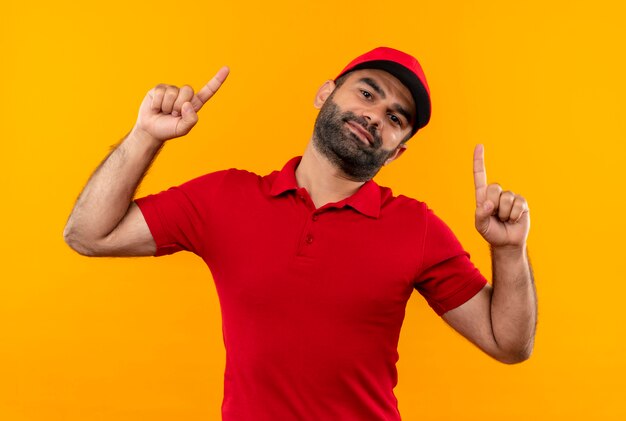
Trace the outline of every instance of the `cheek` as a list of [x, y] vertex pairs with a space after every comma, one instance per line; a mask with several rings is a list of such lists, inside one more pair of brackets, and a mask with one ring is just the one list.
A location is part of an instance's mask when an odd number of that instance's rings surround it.
[[408, 134], [408, 131], [407, 133], [394, 130], [389, 133], [387, 137], [386, 142], [389, 150], [390, 149], [395, 149], [402, 141]]

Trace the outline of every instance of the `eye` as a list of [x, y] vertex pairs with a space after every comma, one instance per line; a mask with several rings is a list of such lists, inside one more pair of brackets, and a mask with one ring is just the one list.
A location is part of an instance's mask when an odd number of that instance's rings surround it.
[[392, 122], [397, 125], [401, 127], [402, 127], [402, 121], [399, 117], [394, 114], [390, 114], [389, 117]]
[[360, 91], [363, 96], [364, 97], [368, 99], [370, 99], [372, 98], [372, 94], [369, 92], [365, 90], [360, 90]]

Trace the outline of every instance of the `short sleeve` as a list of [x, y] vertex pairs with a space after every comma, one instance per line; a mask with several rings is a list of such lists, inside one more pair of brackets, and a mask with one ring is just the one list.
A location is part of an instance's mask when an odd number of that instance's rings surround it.
[[135, 200], [146, 221], [157, 247], [155, 256], [167, 255], [183, 250], [189, 251], [202, 256], [207, 239], [206, 223], [211, 213], [211, 203], [216, 203], [218, 192], [227, 171], [221, 171], [202, 176], [159, 193], [146, 196]]
[[483, 288], [487, 284], [487, 280], [471, 262], [469, 253], [465, 251], [456, 237], [449, 227], [429, 209], [427, 209], [426, 228], [424, 239], [423, 261], [420, 272], [415, 282], [415, 287], [424, 297], [433, 310], [440, 316], [466, 302]]

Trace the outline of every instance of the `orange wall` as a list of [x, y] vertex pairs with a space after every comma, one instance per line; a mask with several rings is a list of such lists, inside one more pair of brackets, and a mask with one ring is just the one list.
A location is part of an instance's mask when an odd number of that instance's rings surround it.
[[224, 2], [114, 1], [102, 3], [14, 2], [0, 10], [0, 178], [3, 190], [0, 283], [0, 420], [218, 420], [224, 360], [218, 300], [208, 271], [196, 256], [182, 253], [164, 258], [88, 259], [75, 254], [62, 242], [63, 225], [84, 182], [108, 151], [132, 127], [142, 97], [156, 83], [203, 85], [223, 63], [231, 66], [231, 75], [217, 96], [201, 111], [199, 124], [186, 138], [174, 140], [164, 149], [138, 193], [152, 193], [213, 170], [235, 167], [266, 173], [302, 151], [309, 138], [316, 110], [311, 106], [316, 89], [356, 55], [381, 44], [411, 51], [422, 60], [433, 94], [432, 123], [411, 142], [407, 154], [380, 174], [377, 181], [428, 203], [453, 228], [480, 268], [489, 275], [488, 249], [473, 227], [472, 151], [475, 143], [485, 143], [488, 178], [528, 198], [532, 219], [529, 245], [540, 301], [540, 319], [534, 356], [524, 364], [509, 367], [492, 361], [445, 325], [416, 293], [409, 303], [401, 341], [397, 396], [405, 420], [552, 420], [625, 419], [626, 321], [622, 296], [626, 293], [624, 200], [626, 67], [624, 57], [626, 9], [623, 2], [542, 1], [512, 2], [340, 1]]

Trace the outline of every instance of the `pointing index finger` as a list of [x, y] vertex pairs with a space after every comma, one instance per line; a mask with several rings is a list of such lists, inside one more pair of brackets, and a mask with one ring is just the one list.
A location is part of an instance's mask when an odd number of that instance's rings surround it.
[[484, 161], [484, 148], [482, 144], [478, 144], [475, 148], [474, 153], [473, 169], [474, 175], [474, 180], [476, 195], [476, 200], [477, 204], [482, 204], [486, 198], [486, 194], [487, 180], [486, 171]]
[[198, 91], [196, 95], [192, 98], [191, 103], [195, 111], [199, 111], [202, 107], [219, 89], [228, 76], [230, 70], [228, 66], [225, 66], [220, 69], [212, 79]]

